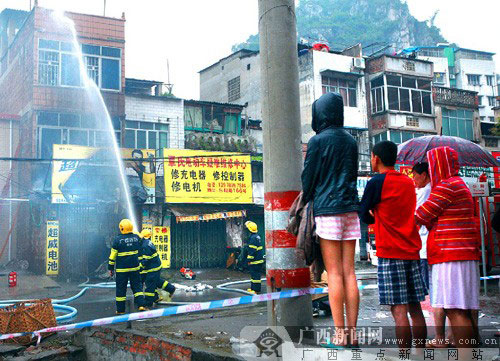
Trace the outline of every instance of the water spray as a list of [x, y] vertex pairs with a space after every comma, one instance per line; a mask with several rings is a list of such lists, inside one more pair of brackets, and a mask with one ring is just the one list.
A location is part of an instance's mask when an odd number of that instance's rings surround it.
[[108, 133], [112, 147], [113, 154], [117, 163], [119, 172], [119, 178], [125, 197], [128, 216], [132, 223], [135, 231], [139, 231], [137, 219], [135, 214], [129, 186], [125, 172], [125, 167], [115, 135], [115, 130], [109, 113], [100, 90], [95, 82], [88, 76], [86, 67], [84, 63], [82, 50], [78, 41], [75, 25], [73, 21], [62, 12], [58, 11], [52, 11], [52, 17], [57, 24], [63, 24], [66, 29], [72, 34], [72, 43], [78, 60], [80, 73], [80, 80], [85, 88], [90, 99], [94, 100], [97, 110], [93, 110], [93, 114], [104, 114], [106, 119], [106, 129]]

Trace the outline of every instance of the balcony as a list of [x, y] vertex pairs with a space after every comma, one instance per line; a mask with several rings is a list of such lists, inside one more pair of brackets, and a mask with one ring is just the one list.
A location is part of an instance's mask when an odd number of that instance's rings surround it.
[[460, 107], [473, 108], [478, 108], [478, 103], [477, 92], [459, 89], [433, 86], [432, 90], [433, 94], [433, 99], [435, 104], [454, 106]]

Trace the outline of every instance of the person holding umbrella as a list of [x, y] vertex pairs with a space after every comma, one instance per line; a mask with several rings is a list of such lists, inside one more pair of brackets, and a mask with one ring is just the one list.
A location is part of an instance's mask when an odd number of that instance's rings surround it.
[[459, 176], [459, 157], [457, 151], [447, 146], [432, 149], [427, 152], [431, 182], [431, 193], [427, 201], [417, 209], [416, 216], [417, 223], [427, 226], [430, 231], [427, 243], [427, 251], [428, 261], [431, 267], [430, 276], [430, 285], [431, 305], [435, 308], [443, 308], [450, 321], [455, 342], [458, 347], [466, 346], [470, 347], [474, 346], [473, 340], [476, 336], [474, 319], [472, 310], [479, 310], [479, 236], [476, 221], [473, 199], [467, 186]]

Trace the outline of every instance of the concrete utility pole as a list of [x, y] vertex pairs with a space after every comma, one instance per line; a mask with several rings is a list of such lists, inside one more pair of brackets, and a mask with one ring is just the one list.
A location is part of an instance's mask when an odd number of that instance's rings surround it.
[[[259, 0], [259, 21], [263, 131], [264, 159], [265, 207], [267, 281], [272, 290], [310, 287], [310, 273], [303, 257], [295, 252], [296, 238], [285, 230], [288, 223], [288, 210], [301, 189], [302, 152], [299, 95], [298, 66], [295, 8], [294, 0]], [[287, 326], [312, 326], [312, 306], [310, 294], [301, 297], [268, 302], [268, 325]]]

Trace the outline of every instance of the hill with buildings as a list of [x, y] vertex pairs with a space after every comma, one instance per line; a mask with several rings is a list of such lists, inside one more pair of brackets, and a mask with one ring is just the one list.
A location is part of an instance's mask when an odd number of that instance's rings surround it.
[[[361, 43], [368, 53], [386, 46], [396, 49], [401, 49], [409, 46], [420, 45], [434, 45], [445, 40], [437, 27], [433, 25], [436, 14], [427, 21], [419, 21], [411, 15], [407, 4], [401, 0], [300, 0], [297, 10], [298, 41], [306, 41], [310, 44], [318, 41], [328, 43], [331, 48], [340, 50], [357, 43]], [[233, 46], [233, 52], [242, 48], [258, 50], [259, 35], [252, 35], [244, 42]]]

